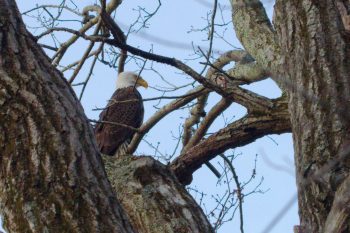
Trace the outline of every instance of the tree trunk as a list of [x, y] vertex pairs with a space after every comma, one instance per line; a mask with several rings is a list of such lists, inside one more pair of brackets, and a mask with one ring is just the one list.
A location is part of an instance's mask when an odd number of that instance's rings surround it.
[[[154, 202], [157, 208], [153, 209], [153, 220], [135, 222], [131, 217], [131, 224], [128, 217], [137, 212], [126, 214], [116, 197], [109, 182], [96, 146], [93, 133], [81, 106], [74, 93], [60, 72], [53, 67], [48, 58], [36, 43], [35, 39], [25, 28], [14, 0], [0, 0], [0, 154], [0, 200], [5, 229], [9, 232], [151, 232], [155, 225], [169, 223], [173, 223], [169, 216], [163, 216], [162, 205], [170, 206], [176, 199], [168, 197], [160, 202]], [[184, 194], [185, 190], [181, 187], [174, 176], [163, 171], [162, 175], [167, 176], [166, 187], [171, 190], [173, 197], [181, 196], [181, 207], [173, 218], [177, 218], [177, 223], [181, 222], [182, 229], [190, 229], [185, 232], [212, 232], [210, 225], [193, 199]], [[143, 202], [149, 199], [137, 195], [141, 214], [144, 207]], [[167, 224], [170, 230], [166, 232], [180, 231], [178, 225]], [[114, 172], [116, 178], [113, 182], [118, 182], [118, 172]], [[137, 171], [142, 171], [142, 164], [138, 164]], [[120, 169], [120, 175], [126, 170]], [[151, 183], [157, 181], [145, 179]], [[115, 191], [127, 195], [121, 190]], [[122, 183], [127, 186], [133, 183]]]
[[[348, 157], [350, 149], [349, 107], [350, 101], [350, 37], [344, 26], [337, 4], [341, 3], [350, 10], [350, 1], [324, 0], [320, 1], [304, 0], [278, 0], [275, 6], [275, 17], [274, 21], [280, 45], [283, 64], [279, 71], [277, 79], [289, 96], [289, 110], [291, 115], [299, 200], [299, 210], [302, 232], [350, 232], [350, 207], [349, 196], [338, 199], [335, 195], [349, 194], [349, 190], [344, 191], [344, 185], [349, 183], [349, 161]], [[337, 226], [330, 227], [337, 221]]]
[[297, 229], [302, 232], [350, 232], [350, 174], [349, 170], [350, 134], [349, 128], [350, 78], [350, 0], [277, 0], [275, 5], [274, 20], [273, 28], [260, 0], [231, 0], [233, 11], [233, 21], [237, 35], [246, 49], [264, 69], [270, 70], [273, 78], [288, 96], [289, 100], [288, 104], [291, 120], [293, 135], [300, 216], [301, 226]]
[[95, 145], [91, 128], [77, 99], [60, 72], [52, 67], [48, 58], [37, 45], [34, 38], [26, 31], [14, 1], [10, 0], [0, 0], [0, 149], [1, 153], [0, 196], [4, 218], [5, 228], [10, 232], [133, 232], [132, 228], [114, 195], [103, 168], [101, 159]]

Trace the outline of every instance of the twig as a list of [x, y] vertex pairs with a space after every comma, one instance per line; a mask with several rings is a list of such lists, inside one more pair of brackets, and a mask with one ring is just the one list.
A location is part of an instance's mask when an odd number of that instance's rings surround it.
[[[88, 82], [89, 82], [90, 78], [92, 75], [96, 62], [98, 59], [98, 54], [99, 54], [98, 52], [95, 56], [90, 68], [88, 75], [86, 79], [83, 83], [82, 91], [81, 92], [79, 97], [79, 101], [81, 101], [82, 97]], [[103, 48], [104, 44], [102, 42], [99, 48], [100, 52]]]
[[[90, 42], [90, 43], [79, 63], [73, 73], [68, 82], [71, 84], [74, 80], [80, 71], [88, 57], [95, 44], [95, 42]], [[99, 21], [93, 33], [93, 36], [96, 36], [98, 33], [101, 27], [101, 21]], [[96, 60], [97, 55], [94, 60]], [[99, 51], [101, 51], [100, 49]]]
[[209, 90], [204, 88], [205, 87], [200, 86], [188, 92], [186, 97], [179, 99], [175, 100], [164, 106], [159, 110], [150, 118], [144, 123], [142, 125], [139, 129], [139, 133], [137, 133], [134, 135], [132, 140], [128, 147], [128, 153], [132, 154], [136, 149], [144, 135], [156, 124], [163, 118], [171, 112], [187, 104], [200, 95], [201, 95], [206, 92], [209, 92]]
[[237, 195], [239, 202], [240, 221], [240, 227], [241, 233], [244, 233], [244, 229], [243, 214], [243, 204], [242, 189], [239, 182], [237, 174], [234, 167], [233, 167], [232, 163], [225, 155], [221, 154], [220, 153], [220, 158], [221, 156], [229, 167], [232, 173], [237, 189]]
[[44, 48], [49, 49], [53, 51], [57, 51], [58, 49], [58, 48], [44, 44], [40, 43], [38, 43], [38, 45]]
[[47, 8], [55, 8], [64, 9], [69, 11], [79, 16], [83, 16], [82, 15], [79, 11], [74, 10], [71, 8], [67, 6], [63, 5], [42, 5], [38, 6], [22, 13], [24, 15], [26, 15], [31, 12], [42, 8], [44, 9]]
[[100, 121], [89, 119], [90, 122], [97, 123], [108, 124], [124, 127], [130, 129], [136, 132], [139, 132], [139, 129], [125, 124], [115, 122], [105, 121]]
[[[207, 52], [207, 56], [205, 56], [205, 57], [208, 63], [210, 60], [210, 59], [212, 51], [214, 35], [215, 25], [215, 18], [217, 10], [218, 0], [214, 0], [214, 4], [212, 14], [210, 26], [209, 35], [209, 48]], [[207, 66], [208, 65], [205, 65], [200, 73], [201, 75], [206, 70]]]
[[[61, 69], [61, 72], [64, 72], [72, 68], [80, 63], [81, 59], [79, 60], [74, 62], [68, 65]], [[91, 52], [90, 53], [87, 57], [88, 58], [89, 58], [96, 55], [97, 53], [98, 55], [101, 51], [98, 49], [95, 50]]]
[[[62, 44], [62, 45], [58, 50], [54, 56], [51, 58], [53, 59], [52, 64], [56, 66], [59, 64], [64, 55], [67, 50], [79, 37], [80, 36], [76, 34], [69, 39], [69, 40]], [[100, 17], [98, 16], [97, 16], [86, 23], [79, 31], [80, 34], [84, 34], [87, 31], [99, 21]], [[112, 12], [120, 5], [121, 1], [119, 0], [110, 0], [106, 7], [106, 11], [109, 15]]]

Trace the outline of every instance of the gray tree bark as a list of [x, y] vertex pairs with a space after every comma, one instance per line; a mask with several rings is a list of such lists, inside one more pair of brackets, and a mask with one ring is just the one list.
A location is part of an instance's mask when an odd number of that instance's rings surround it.
[[233, 12], [233, 19], [237, 34], [247, 51], [266, 69], [271, 70], [274, 79], [286, 93], [289, 99], [289, 109], [293, 134], [299, 205], [299, 212], [301, 223], [300, 232], [350, 232], [350, 198], [348, 185], [350, 181], [349, 170], [350, 132], [349, 123], [350, 83], [350, 41], [348, 20], [349, 16], [350, 2], [346, 0], [276, 0], [273, 28], [260, 1], [256, 0], [232, 0]]
[[[137, 196], [138, 192], [125, 194], [120, 187], [114, 191], [109, 181], [95, 143], [93, 133], [81, 106], [74, 93], [60, 72], [52, 66], [49, 59], [37, 44], [35, 38], [26, 30], [14, 0], [0, 0], [0, 152], [0, 200], [5, 229], [9, 232], [154, 232], [154, 226], [163, 224], [166, 228], [157, 232], [212, 232], [212, 228], [199, 207], [180, 185], [174, 176], [163, 167], [162, 173], [167, 178], [162, 180], [163, 186], [169, 189], [174, 197], [183, 197], [177, 201], [181, 202], [174, 210], [171, 217], [161, 212], [163, 205], [170, 207], [174, 204], [174, 198], [169, 198], [169, 192], [158, 192], [158, 201], [152, 213], [153, 218], [139, 222], [132, 217], [138, 214], [138, 210], [131, 212], [127, 205], [121, 206], [114, 193], [129, 195], [123, 197], [131, 199], [130, 194], [142, 203], [138, 206], [140, 213], [145, 213], [143, 203], [149, 197]], [[139, 163], [134, 167], [138, 173], [136, 178], [151, 185], [154, 180], [147, 170], [148, 164]], [[126, 177], [125, 169], [117, 169], [112, 172], [117, 178], [119, 174]], [[126, 186], [136, 184], [124, 182]], [[131, 166], [130, 175], [134, 174]]]
[[347, 212], [344, 212], [338, 230], [327, 228], [331, 217], [329, 213], [338, 205], [335, 201], [337, 193], [341, 188], [343, 183], [348, 183], [349, 175], [350, 127], [349, 129], [350, 117], [349, 113], [350, 95], [350, 38], [345, 29], [337, 5], [337, 1], [278, 1], [275, 8], [275, 25], [280, 44], [282, 57], [284, 62], [278, 74], [286, 80], [282, 85], [289, 95], [289, 109], [291, 117], [295, 155], [296, 170], [299, 201], [299, 211], [302, 229], [306, 232], [350, 232], [350, 204], [347, 196], [342, 198], [343, 205], [347, 205]]

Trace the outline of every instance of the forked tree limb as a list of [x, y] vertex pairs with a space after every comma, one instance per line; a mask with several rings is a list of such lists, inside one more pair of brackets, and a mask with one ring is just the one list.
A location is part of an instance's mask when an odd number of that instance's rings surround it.
[[259, 0], [231, 0], [232, 12], [232, 20], [235, 27], [235, 31], [239, 39], [248, 53], [250, 53], [265, 69], [269, 69], [273, 68], [273, 64], [280, 61], [279, 55], [280, 53], [276, 34], [262, 4]]
[[172, 162], [170, 167], [182, 183], [186, 185], [191, 182], [193, 172], [200, 168], [202, 164], [210, 160], [219, 154], [222, 153], [228, 149], [246, 145], [265, 135], [286, 133], [291, 131], [291, 128], [287, 104], [283, 96], [279, 99], [274, 101], [275, 106], [268, 114], [256, 115], [248, 115], [220, 130], [187, 151]]
[[198, 128], [188, 142], [184, 147], [183, 152], [187, 150], [195, 145], [199, 143], [199, 142], [205, 135], [205, 134], [216, 118], [231, 105], [232, 102], [224, 98], [222, 98], [208, 113], [203, 119], [200, 123]]

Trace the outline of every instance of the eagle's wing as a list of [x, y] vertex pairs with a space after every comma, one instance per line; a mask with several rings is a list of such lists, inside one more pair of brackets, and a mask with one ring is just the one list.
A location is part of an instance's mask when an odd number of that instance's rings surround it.
[[[142, 98], [139, 92], [133, 87], [129, 87], [116, 90], [113, 95], [105, 109], [101, 112], [99, 122], [105, 121], [106, 122], [113, 122], [122, 124], [130, 126], [135, 128], [139, 128], [142, 123], [143, 119], [144, 112]], [[97, 142], [99, 148], [101, 153], [113, 156], [119, 146], [126, 142], [130, 141], [135, 132], [135, 131], [129, 128], [118, 125], [115, 125], [107, 123], [97, 123], [94, 130]]]

